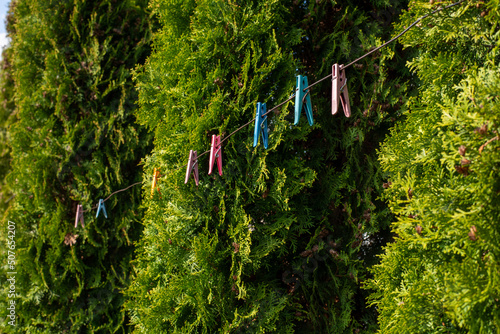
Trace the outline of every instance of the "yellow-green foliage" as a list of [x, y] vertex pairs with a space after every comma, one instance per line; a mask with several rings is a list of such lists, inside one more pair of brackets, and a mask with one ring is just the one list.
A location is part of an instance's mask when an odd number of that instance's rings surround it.
[[2, 53], [2, 60], [0, 63], [1, 70], [0, 71], [0, 152], [0, 221], [3, 221], [3, 216], [8, 207], [9, 202], [13, 199], [13, 194], [8, 183], [5, 178], [10, 169], [11, 151], [8, 141], [8, 135], [7, 128], [15, 117], [11, 117], [14, 110], [13, 92], [14, 84], [12, 76], [11, 55], [11, 48], [5, 48]]
[[[142, 169], [137, 165], [148, 149], [151, 137], [135, 123], [133, 112], [137, 94], [132, 83], [131, 70], [149, 54], [149, 17], [145, 1], [14, 0], [10, 24], [11, 44], [8, 57], [9, 66], [3, 69], [13, 82], [13, 92], [7, 103], [15, 103], [7, 132], [12, 160], [6, 182], [15, 195], [2, 223], [3, 232], [8, 219], [16, 223], [16, 328], [2, 322], [2, 332], [43, 333], [126, 332], [126, 317], [122, 306], [124, 297], [119, 291], [128, 285], [133, 244], [140, 232], [139, 186], [115, 195], [105, 203], [110, 219], [105, 219], [102, 214], [96, 219], [95, 204], [114, 191], [141, 180]], [[84, 207], [85, 228], [74, 226], [77, 203]], [[0, 316], [4, 319], [8, 300], [5, 287], [0, 294]], [[5, 282], [5, 271], [0, 278]]]
[[[499, 138], [500, 116], [500, 67], [498, 54], [500, 37], [498, 28], [499, 6], [497, 1], [483, 2], [466, 2], [439, 15], [423, 20], [421, 25], [407, 34], [401, 42], [418, 50], [418, 55], [409, 64], [420, 80], [418, 85], [419, 93], [407, 103], [404, 121], [394, 128], [380, 151], [380, 161], [391, 183], [384, 195], [398, 220], [392, 226], [397, 239], [387, 246], [380, 265], [373, 268], [374, 278], [368, 285], [376, 291], [372, 297], [379, 313], [380, 333], [498, 333], [500, 329], [500, 273], [499, 269], [500, 243], [500, 142]], [[409, 12], [404, 15], [401, 25], [408, 25], [415, 15], [419, 15], [431, 9], [429, 2], [415, 2]]]
[[[315, 125], [311, 128], [303, 115], [298, 126], [293, 126], [293, 102], [288, 103], [269, 115], [269, 149], [265, 151], [261, 144], [253, 148], [253, 126], [244, 129], [223, 142], [223, 176], [208, 176], [208, 153], [199, 158], [200, 185], [196, 186], [192, 178], [184, 185], [185, 168], [190, 150], [208, 151], [212, 134], [221, 134], [225, 139], [233, 130], [254, 119], [256, 102], [266, 102], [269, 109], [288, 98], [294, 87], [296, 74], [308, 75], [310, 84], [330, 73], [332, 65], [355, 59], [390, 35], [386, 19], [395, 20], [395, 12], [383, 12], [384, 4], [376, 2], [360, 6], [354, 1], [341, 4], [325, 1], [189, 1], [155, 0], [150, 3], [162, 26], [154, 36], [154, 51], [144, 66], [136, 74], [139, 102], [138, 120], [155, 132], [155, 149], [145, 160], [146, 179], [153, 180], [153, 169], [160, 169], [161, 176], [151, 197], [151, 182], [144, 185], [144, 205], [147, 209], [144, 236], [137, 246], [137, 276], [128, 291], [131, 318], [137, 333], [339, 333], [374, 330], [375, 312], [365, 307], [365, 293], [359, 286], [387, 234], [380, 233], [389, 223], [386, 206], [377, 199], [382, 188], [382, 178], [375, 156], [375, 148], [396, 116], [405, 90], [401, 58], [389, 61], [393, 53], [389, 47], [348, 70], [353, 117], [331, 116], [331, 82], [327, 80], [311, 89]], [[400, 4], [390, 2], [396, 11]]]

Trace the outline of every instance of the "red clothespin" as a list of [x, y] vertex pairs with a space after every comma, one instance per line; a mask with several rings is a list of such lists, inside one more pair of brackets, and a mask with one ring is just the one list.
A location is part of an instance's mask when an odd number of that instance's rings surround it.
[[195, 174], [194, 175], [195, 182], [198, 187], [199, 183], [198, 164], [197, 154], [197, 151], [190, 150], [190, 153], [187, 168], [185, 180], [186, 185], [188, 181], [191, 173]]
[[76, 229], [79, 220], [81, 224], [83, 228], [84, 226], [83, 209], [82, 205], [78, 204], [77, 206], [77, 210], [75, 222], [75, 227]]
[[222, 177], [222, 162], [221, 149], [221, 145], [220, 143], [221, 139], [220, 135], [212, 135], [212, 139], [211, 146], [209, 164], [209, 170], [208, 174], [211, 175], [215, 161], [217, 161], [217, 165], [220, 177], [221, 175]]
[[[151, 198], [154, 194], [154, 190], [157, 185], [158, 177], [159, 179], [160, 174], [159, 170], [158, 170], [155, 168], [154, 167], [153, 178], [151, 190]], [[158, 192], [160, 192], [159, 190], [158, 188]]]
[[349, 99], [348, 90], [346, 85], [347, 81], [345, 74], [345, 70], [343, 69], [343, 65], [334, 64], [332, 67], [332, 115], [336, 114], [338, 110], [339, 102], [341, 103], [346, 117], [350, 117], [351, 115]]

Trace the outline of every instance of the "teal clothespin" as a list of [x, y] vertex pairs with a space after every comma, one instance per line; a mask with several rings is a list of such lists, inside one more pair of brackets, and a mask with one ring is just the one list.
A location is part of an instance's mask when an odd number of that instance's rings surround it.
[[96, 217], [97, 218], [99, 214], [101, 209], [102, 209], [104, 214], [105, 218], [108, 218], [104, 203], [103, 199], [100, 199], [99, 201], [98, 208], [97, 212]]
[[307, 76], [298, 75], [296, 78], [297, 82], [296, 86], [297, 88], [295, 96], [295, 120], [294, 125], [297, 125], [299, 122], [301, 112], [304, 100], [304, 96], [306, 101], [305, 108], [307, 118], [311, 127], [313, 125], [313, 121], [312, 106], [310, 96], [310, 91], [308, 88], [307, 92], [304, 92], [304, 88], [308, 87], [308, 83]]
[[264, 148], [267, 149], [268, 147], [268, 134], [267, 119], [267, 115], [263, 116], [266, 112], [266, 103], [262, 103], [258, 102], [256, 110], [255, 127], [254, 132], [254, 142], [253, 147], [257, 146], [260, 134], [262, 134]]

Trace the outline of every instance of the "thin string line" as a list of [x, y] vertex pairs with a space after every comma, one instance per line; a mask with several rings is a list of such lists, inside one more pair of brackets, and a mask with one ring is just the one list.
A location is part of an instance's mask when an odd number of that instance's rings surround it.
[[317, 84], [331, 77], [332, 77], [333, 74], [330, 74], [326, 76], [311, 84], [303, 89], [304, 92], [312, 87]]
[[[390, 40], [376, 48], [370, 51], [358, 58], [344, 66], [342, 66], [342, 69], [346, 69], [354, 64], [398, 39], [408, 31], [422, 20], [436, 13], [444, 10], [458, 5], [462, 3], [467, 0], [462, 0], [444, 7], [439, 8], [419, 18], [406, 28], [400, 33], [396, 36]], [[232, 132], [222, 140], [219, 145], [221, 145], [232, 136], [244, 128], [253, 123], [254, 123], [255, 119], [252, 119]], [[316, 81], [303, 89], [303, 91], [309, 93], [310, 88], [329, 78], [333, 76], [333, 73], [332, 73]], [[294, 94], [286, 100], [269, 110], [261, 116], [265, 116], [280, 107], [294, 98], [296, 94]], [[116, 191], [108, 196], [104, 201], [105, 201], [117, 193], [128, 189], [131, 187], [142, 183], [143, 182], [138, 182], [133, 184], [126, 188]], [[188, 166], [188, 164], [186, 164], [169, 171], [173, 172]], [[210, 150], [204, 152], [197, 156], [197, 159], [209, 153]], [[91, 210], [96, 208], [99, 206], [95, 206]], [[160, 175], [161, 177], [166, 175]], [[90, 210], [86, 210], [85, 212]]]
[[419, 18], [395, 37], [387, 42], [376, 48], [367, 53], [348, 64], [342, 67], [345, 69], [350, 66], [362, 59], [373, 53], [386, 46], [394, 41], [398, 39], [410, 29], [418, 23], [423, 19], [438, 12], [449, 8], [460, 4], [466, 0], [462, 0], [444, 7], [439, 8]]
[[[102, 201], [104, 202], [108, 200], [108, 199], [117, 193], [127, 190], [130, 188], [139, 184], [142, 184], [142, 180], [141, 182], [137, 182], [133, 184], [128, 186], [128, 187], [118, 190], [110, 194], [107, 198]], [[81, 211], [84, 213], [84, 212], [88, 212], [92, 210], [97, 209], [99, 205], [98, 204], [86, 210]]]
[[[444, 7], [439, 8], [419, 18], [406, 28], [398, 35], [387, 42], [356, 59], [348, 64], [342, 67], [342, 69], [345, 69], [384, 47], [400, 38], [404, 34], [410, 29], [421, 21], [429, 16], [434, 14], [438, 12], [460, 4], [466, 0], [462, 0]], [[303, 89], [305, 91], [310, 88], [319, 83], [331, 77], [332, 77], [333, 73], [326, 76], [311, 84]]]
[[264, 116], [280, 107], [284, 104], [288, 102], [294, 98], [295, 96], [295, 94], [292, 95], [292, 96], [283, 102], [281, 103], [269, 110], [261, 116]]
[[103, 202], [107, 201], [109, 198], [117, 193], [127, 190], [132, 187], [139, 184], [142, 184], [142, 180], [141, 182], [137, 182], [131, 185], [126, 188], [118, 190], [109, 195], [106, 199], [103, 200]]
[[[345, 69], [373, 53], [393, 42], [398, 39], [410, 29], [423, 19], [438, 12], [460, 4], [466, 0], [462, 0], [444, 7], [439, 8], [419, 18], [395, 37], [378, 47], [372, 50], [367, 53], [344, 66], [342, 66], [342, 69]], [[255, 119], [253, 119], [241, 126], [227, 136], [222, 140], [221, 139], [220, 145], [227, 140], [232, 136], [244, 128], [253, 123], [254, 123]], [[332, 73], [316, 81], [303, 89], [304, 92], [309, 89], [323, 81], [327, 79], [332, 77], [333, 73]], [[269, 110], [261, 116], [264, 116], [268, 114], [294, 98], [295, 94], [292, 95], [292, 96], [283, 102]], [[170, 171], [173, 172], [182, 168], [187, 167], [187, 164], [184, 165]], [[210, 152], [210, 149], [197, 156], [199, 158], [206, 154]]]
[[[251, 119], [251, 120], [238, 128], [231, 133], [223, 139], [221, 141], [219, 145], [221, 147], [222, 143], [229, 139], [229, 138], [249, 125], [255, 122], [255, 119]], [[295, 97], [294, 93], [291, 97], [264, 113], [262, 116], [265, 116], [283, 105], [291, 100]], [[197, 159], [210, 152], [210, 150], [204, 152], [197, 156]], [[172, 170], [170, 171], [173, 172], [177, 170], [188, 166], [188, 164], [179, 167]]]

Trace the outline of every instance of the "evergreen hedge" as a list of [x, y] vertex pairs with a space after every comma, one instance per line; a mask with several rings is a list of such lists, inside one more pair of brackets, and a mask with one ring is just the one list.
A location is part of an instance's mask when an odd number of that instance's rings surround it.
[[[133, 243], [141, 233], [140, 186], [115, 195], [105, 202], [108, 220], [101, 214], [97, 219], [95, 207], [99, 199], [142, 179], [142, 168], [138, 164], [151, 148], [151, 136], [135, 123], [133, 113], [137, 96], [131, 78], [131, 70], [149, 54], [151, 19], [144, 0], [61, 1], [51, 0], [14, 1], [10, 30], [11, 44], [3, 71], [13, 79], [13, 99], [3, 100], [9, 105], [14, 103], [13, 120], [7, 130], [12, 161], [7, 180], [15, 196], [3, 221], [2, 231], [6, 231], [7, 220], [15, 222], [16, 268], [16, 328], [2, 321], [4, 332], [42, 333], [127, 332], [122, 290], [129, 284], [130, 264], [133, 254]], [[83, 204], [85, 226], [74, 227], [77, 204]], [[7, 298], [7, 291], [4, 287], [0, 300], [0, 316], [5, 319], [7, 303], [13, 298]]]
[[[268, 110], [286, 100], [293, 91], [297, 74], [306, 75], [311, 83], [331, 73], [333, 63], [346, 64], [391, 37], [392, 25], [404, 3], [397, 1], [347, 2], [311, 1], [193, 1], [153, 0], [150, 4], [162, 27], [154, 36], [154, 51], [135, 76], [139, 97], [138, 120], [155, 133], [155, 147], [145, 163], [145, 173], [151, 182], [144, 185], [143, 196], [146, 211], [144, 235], [137, 247], [136, 276], [127, 293], [132, 322], [137, 333], [265, 333], [321, 333], [372, 332], [376, 327], [376, 312], [365, 304], [366, 292], [360, 286], [381, 247], [389, 237], [390, 211], [378, 198], [383, 188], [383, 176], [376, 158], [376, 149], [397, 117], [407, 89], [408, 72], [404, 67], [406, 54], [394, 56], [393, 46], [377, 52], [347, 70], [352, 116], [346, 120], [342, 112], [331, 116], [331, 81], [327, 80], [311, 88], [314, 125], [309, 127], [303, 112], [299, 126], [293, 126], [293, 101], [269, 114], [269, 149], [265, 150], [261, 143], [253, 149], [253, 124], [230, 137], [222, 145], [223, 175], [208, 176], [208, 154], [199, 158], [200, 183], [198, 187], [192, 178], [184, 185], [189, 150], [209, 151], [211, 136], [221, 134], [225, 139], [234, 130], [255, 118], [256, 102], [266, 103]], [[161, 175], [151, 196], [153, 173], [156, 168]]]
[[[2, 51], [2, 59], [0, 63], [0, 148], [0, 220], [3, 221], [3, 216], [13, 195], [9, 184], [5, 179], [10, 169], [10, 163], [11, 157], [10, 153], [11, 149], [8, 143], [8, 134], [7, 129], [11, 122], [13, 122], [13, 117], [11, 117], [15, 107], [13, 100], [14, 88], [14, 84], [12, 76], [12, 69], [11, 64], [12, 60], [11, 55], [11, 48], [7, 45]], [[12, 17], [11, 15], [7, 15], [6, 19], [7, 29], [9, 30]]]
[[[405, 119], [394, 128], [382, 147], [379, 155], [383, 170], [388, 174], [389, 182], [384, 197], [397, 218], [392, 227], [398, 238], [385, 249], [381, 264], [373, 268], [374, 277], [367, 286], [376, 291], [371, 298], [379, 311], [380, 333], [498, 333], [500, 329], [500, 273], [499, 269], [500, 211], [500, 160], [499, 123], [500, 95], [499, 38], [498, 25], [500, 14], [498, 1], [467, 2], [426, 19], [404, 36], [401, 43], [419, 52], [409, 64], [414, 76], [418, 78], [418, 95], [410, 99], [405, 108]], [[414, 18], [442, 5], [420, 1], [414, 2], [410, 10], [403, 15], [400, 26], [408, 25]]]
[[[298, 74], [308, 76], [309, 84], [330, 74], [333, 63], [346, 64], [386, 41], [423, 15], [450, 2], [414, 1], [393, 27], [407, 2], [394, 1], [212, 1], [150, 0], [131, 0], [71, 1], [13, 1], [9, 23], [11, 46], [5, 51], [0, 76], [0, 139], [0, 210], [4, 232], [8, 221], [16, 222], [16, 328], [3, 321], [3, 332], [129, 332], [129, 321], [136, 333], [243, 333], [375, 333], [498, 332], [500, 316], [498, 310], [499, 161], [498, 106], [499, 87], [498, 42], [499, 1], [466, 2], [422, 20], [395, 44], [376, 52], [345, 70], [353, 116], [331, 115], [331, 81], [325, 80], [311, 88], [314, 124], [310, 127], [303, 112], [300, 123], [294, 127], [293, 100], [268, 114], [269, 148], [253, 147], [253, 122], [257, 102], [266, 103], [268, 111], [291, 96]], [[223, 175], [207, 175], [210, 138], [222, 134]], [[199, 151], [200, 184], [184, 183], [189, 150]], [[138, 186], [113, 195], [105, 203], [109, 218], [95, 218], [96, 201], [145, 178], [142, 193]], [[78, 203], [84, 205], [85, 228], [73, 226]], [[0, 317], [7, 316], [8, 285], [0, 293]], [[151, 184], [154, 169], [161, 171], [156, 188]], [[151, 25], [158, 20], [160, 29], [152, 35]], [[232, 132], [247, 122], [252, 123], [229, 137]], [[131, 266], [135, 242], [137, 260]], [[144, 156], [144, 174], [140, 162]]]

